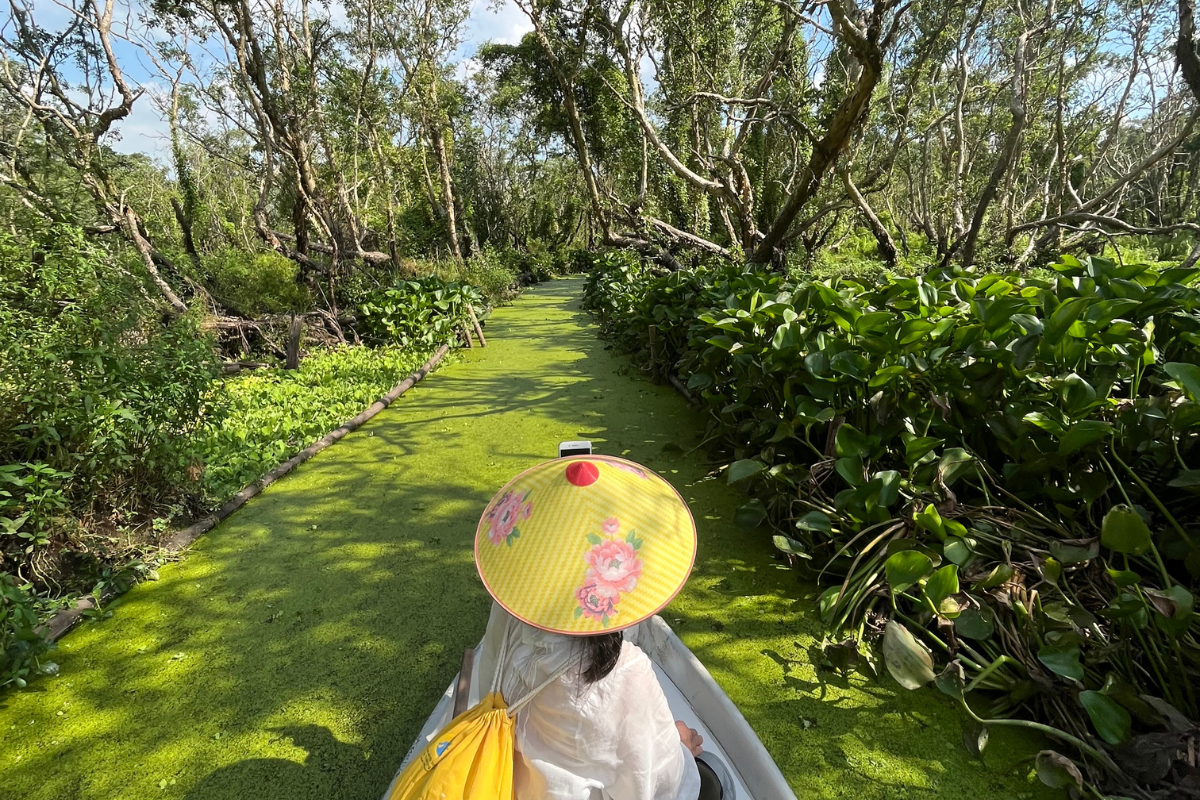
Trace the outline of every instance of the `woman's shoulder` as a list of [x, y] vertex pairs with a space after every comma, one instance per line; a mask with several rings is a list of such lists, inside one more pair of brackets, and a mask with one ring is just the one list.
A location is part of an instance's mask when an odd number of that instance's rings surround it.
[[652, 662], [643, 650], [632, 642], [625, 640], [623, 644], [621, 653], [616, 668], [634, 672], [653, 672]]
[[669, 718], [666, 701], [654, 671], [653, 664], [645, 652], [631, 642], [625, 642], [615, 667], [608, 675], [592, 684], [580, 683], [565, 687], [568, 701], [576, 710], [585, 729], [595, 731], [583, 735], [589, 742], [593, 736], [606, 736], [629, 725], [642, 726], [649, 725], [650, 721]]
[[652, 663], [647, 655], [636, 644], [625, 641], [615, 666], [610, 673], [590, 686], [593, 701], [602, 701], [615, 695], [626, 696], [638, 696], [637, 688], [652, 683], [657, 684]]

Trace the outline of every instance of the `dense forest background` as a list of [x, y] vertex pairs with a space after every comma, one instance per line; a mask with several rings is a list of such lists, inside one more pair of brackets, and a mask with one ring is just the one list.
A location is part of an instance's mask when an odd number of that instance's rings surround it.
[[[75, 226], [111, 250], [125, 250], [152, 299], [179, 314], [197, 301], [220, 313], [251, 318], [259, 308], [239, 307], [234, 274], [294, 269], [298, 289], [287, 302], [337, 312], [336, 286], [422, 258], [466, 259], [504, 248], [554, 249], [571, 243], [636, 247], [672, 266], [695, 253], [797, 269], [849, 249], [892, 265], [995, 263], [1034, 267], [1059, 254], [1117, 245], [1153, 251], [1156, 257], [1188, 256], [1196, 226], [1196, 105], [1175, 57], [1179, 15], [1170, 3], [904, 3], [788, 2], [518, 4], [534, 28], [517, 45], [485, 44], [463, 70], [458, 53], [471, 4], [429, 0], [319, 4], [241, 0], [128, 4], [11, 2], [3, 28], [3, 215], [17, 237], [51, 224]], [[116, 153], [111, 147], [138, 104], [154, 106], [170, 122], [170, 164]], [[138, 85], [126, 76], [131, 66], [150, 77]]]

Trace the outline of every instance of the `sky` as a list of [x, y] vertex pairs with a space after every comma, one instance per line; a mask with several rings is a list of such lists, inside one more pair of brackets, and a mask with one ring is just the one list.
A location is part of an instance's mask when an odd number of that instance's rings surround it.
[[[464, 39], [455, 56], [457, 66], [456, 73], [461, 77], [473, 72], [474, 56], [480, 45], [490, 41], [514, 45], [533, 27], [528, 19], [511, 0], [472, 0], [471, 14], [465, 26]], [[157, 159], [165, 160], [169, 151], [169, 137], [166, 123], [151, 97], [143, 95], [135, 104], [130, 116], [121, 122], [117, 128], [119, 138], [111, 142], [115, 150], [124, 153], [146, 153]], [[131, 45], [119, 43], [115, 49], [129, 80], [152, 82], [157, 76], [143, 54]], [[47, 2], [45, 8], [48, 13], [45, 17], [39, 4], [39, 20], [48, 25], [53, 25], [55, 14], [52, 3]], [[153, 91], [158, 86], [148, 85], [148, 90]]]

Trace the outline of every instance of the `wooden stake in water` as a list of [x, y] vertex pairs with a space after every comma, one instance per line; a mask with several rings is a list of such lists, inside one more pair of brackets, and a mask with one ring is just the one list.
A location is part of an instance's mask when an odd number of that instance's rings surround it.
[[472, 306], [467, 304], [468, 313], [476, 334], [482, 347], [486, 347], [487, 343], [484, 336], [481, 325], [477, 318]]
[[650, 368], [652, 379], [658, 381], [659, 343], [657, 325], [650, 325], [648, 328], [650, 352]]
[[303, 317], [293, 314], [291, 319], [288, 342], [286, 350], [286, 359], [285, 368], [289, 370], [298, 370], [299, 366], [300, 358], [299, 350], [303, 325]]

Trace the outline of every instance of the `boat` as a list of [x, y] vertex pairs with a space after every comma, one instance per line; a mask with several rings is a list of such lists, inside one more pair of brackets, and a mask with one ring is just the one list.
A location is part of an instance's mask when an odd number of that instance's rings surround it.
[[[653, 663], [654, 670], [674, 716], [699, 732], [703, 738], [704, 753], [698, 757], [712, 772], [721, 784], [721, 800], [797, 800], [781, 772], [743, 716], [701, 663], [660, 616], [654, 616], [626, 630], [625, 637], [643, 650]], [[478, 680], [472, 680], [473, 650], [467, 650], [462, 668], [440, 699], [396, 773], [397, 779], [407, 766], [458, 713], [477, 704], [480, 699]], [[390, 784], [383, 800], [391, 794]]]

